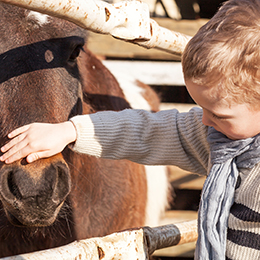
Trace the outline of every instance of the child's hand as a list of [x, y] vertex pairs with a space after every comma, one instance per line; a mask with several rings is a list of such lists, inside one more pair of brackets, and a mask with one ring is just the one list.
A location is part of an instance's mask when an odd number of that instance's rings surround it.
[[66, 145], [76, 140], [76, 130], [72, 122], [68, 121], [63, 123], [54, 124], [38, 123], [34, 123], [18, 128], [9, 134], [8, 136], [11, 140], [5, 145], [0, 150], [4, 153], [0, 158], [0, 160], [8, 164], [18, 160], [26, 157], [27, 162], [30, 163], [41, 158], [44, 158], [52, 156], [60, 152], [64, 149]]

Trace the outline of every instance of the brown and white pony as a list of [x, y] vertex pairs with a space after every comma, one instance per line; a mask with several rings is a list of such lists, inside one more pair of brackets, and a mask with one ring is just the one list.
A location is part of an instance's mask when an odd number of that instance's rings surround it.
[[[159, 217], [167, 205], [168, 185], [165, 167], [147, 167], [124, 160], [118, 161], [99, 159], [75, 153], [68, 146], [61, 154], [29, 164], [22, 160], [9, 165], [0, 164], [0, 257], [12, 255], [60, 246], [75, 240], [97, 236], [103, 236], [119, 230], [146, 225], [157, 225]], [[95, 56], [87, 49], [86, 42], [87, 37], [85, 31], [68, 22], [17, 7], [0, 4], [0, 135], [0, 146], [7, 142], [7, 134], [17, 127], [33, 122], [62, 122], [77, 114], [92, 113], [102, 110], [120, 110], [134, 106], [129, 95], [129, 83], [136, 96], [133, 100], [141, 100], [144, 109], [158, 110], [157, 106], [149, 107], [149, 103], [144, 97], [151, 93], [153, 101], [158, 100], [155, 94], [146, 87], [136, 84], [135, 80], [123, 78], [124, 86], [120, 86], [117, 80]]]

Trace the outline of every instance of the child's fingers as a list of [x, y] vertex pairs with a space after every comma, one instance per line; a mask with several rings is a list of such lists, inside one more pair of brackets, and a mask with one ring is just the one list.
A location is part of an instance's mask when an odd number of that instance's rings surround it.
[[21, 142], [24, 140], [24, 139], [26, 135], [25, 134], [21, 134], [12, 139], [6, 144], [2, 147], [1, 148], [1, 152], [5, 153], [6, 152], [12, 148], [16, 146], [16, 150], [15, 148], [14, 152], [18, 151], [17, 150], [17, 149], [22, 148], [26, 145]]
[[0, 157], [0, 160], [5, 162], [6, 163], [11, 163], [17, 160], [21, 159], [25, 157], [31, 152], [28, 151], [30, 151], [27, 145], [23, 143], [20, 143], [19, 146], [15, 146], [9, 150]]
[[18, 128], [14, 130], [10, 133], [8, 134], [8, 138], [11, 138], [9, 139], [13, 138], [18, 135], [22, 133], [23, 133], [29, 129], [30, 125], [25, 125], [23, 126]]
[[41, 152], [33, 153], [28, 155], [26, 159], [28, 163], [31, 163], [42, 158], [46, 158], [50, 156], [49, 152], [47, 151], [43, 151]]
[[6, 153], [0, 157], [1, 161], [3, 161], [7, 164], [9, 164], [21, 159], [24, 158], [30, 154], [31, 150], [29, 146], [25, 145], [24, 147], [20, 147], [19, 149], [15, 149], [13, 148], [11, 149]]
[[[62, 151], [66, 145], [76, 139], [75, 135], [76, 135], [74, 126], [69, 122], [65, 122], [63, 123], [55, 124], [51, 124], [35, 123], [21, 127], [11, 132], [8, 136], [11, 140], [1, 148], [2, 156], [1, 155], [0, 160], [8, 164], [26, 157], [27, 162], [32, 162], [37, 160], [43, 158], [49, 157]], [[59, 134], [65, 129], [65, 134], [63, 135]]]
[[28, 163], [31, 163], [39, 159], [40, 159], [40, 157], [39, 153], [31, 153], [33, 154], [29, 154], [26, 159]]

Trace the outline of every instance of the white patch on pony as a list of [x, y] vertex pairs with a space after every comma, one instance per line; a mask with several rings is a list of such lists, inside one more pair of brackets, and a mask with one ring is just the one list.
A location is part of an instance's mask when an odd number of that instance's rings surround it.
[[49, 21], [49, 16], [45, 14], [42, 14], [38, 12], [32, 11], [29, 12], [27, 17], [30, 19], [35, 20], [40, 26], [44, 26], [43, 25], [48, 23]]
[[149, 104], [145, 99], [142, 94], [145, 90], [137, 85], [135, 82], [136, 80], [131, 74], [123, 70], [113, 69], [113, 67], [107, 66], [107, 65], [104, 61], [104, 65], [108, 67], [117, 80], [124, 94], [126, 99], [129, 103], [132, 108], [137, 109], [143, 109], [148, 111], [152, 111]]
[[[160, 224], [160, 220], [164, 214], [169, 205], [168, 201], [168, 197], [170, 186], [168, 179], [167, 166], [145, 166], [147, 182], [147, 199], [146, 210], [145, 225], [152, 227], [158, 226]], [[151, 112], [151, 108], [149, 104], [145, 99], [142, 94], [145, 90], [137, 85], [135, 82], [135, 78], [128, 72], [122, 69], [118, 69], [118, 67], [108, 66], [105, 61], [103, 61], [104, 65], [108, 67], [117, 80], [124, 94], [127, 101], [128, 101], [132, 108], [139, 109], [143, 109]]]
[[151, 111], [151, 108], [149, 104], [142, 94], [145, 90], [136, 84], [134, 79], [128, 80], [125, 79], [121, 81], [120, 79], [119, 83], [121, 88], [122, 89], [127, 101], [128, 101], [132, 108], [137, 109], [143, 109], [149, 111]]
[[169, 207], [168, 200], [168, 194], [170, 187], [169, 180], [168, 182], [167, 166], [145, 166], [146, 171], [147, 183], [147, 199], [146, 212], [145, 225], [152, 227], [159, 226], [160, 224], [160, 219], [164, 216], [165, 210]]

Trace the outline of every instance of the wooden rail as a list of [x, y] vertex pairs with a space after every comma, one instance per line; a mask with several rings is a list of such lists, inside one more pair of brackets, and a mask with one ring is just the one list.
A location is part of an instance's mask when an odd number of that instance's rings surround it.
[[130, 42], [149, 49], [154, 48], [177, 55], [181, 55], [187, 43], [191, 37], [178, 32], [172, 31], [166, 28], [159, 26], [157, 22], [150, 18], [148, 5], [140, 1], [124, 1], [113, 4], [109, 4], [103, 1], [86, 0], [40, 0], [0, 0], [3, 2], [43, 13], [49, 15], [58, 17], [72, 22], [84, 28], [94, 32], [105, 34], [109, 34], [119, 39]]
[[63, 260], [87, 259], [96, 260], [102, 259], [105, 260], [130, 260], [135, 259], [144, 260], [148, 260], [150, 255], [159, 249], [176, 245], [184, 244], [189, 242], [196, 241], [197, 237], [197, 219], [183, 223], [173, 224], [152, 228], [148, 227], [115, 233], [101, 238], [93, 238], [77, 241], [61, 247], [25, 254], [10, 257], [2, 258], [2, 260], [44, 260], [48, 259]]
[[[89, 34], [88, 47], [91, 51], [97, 55], [102, 56], [106, 58], [115, 59], [119, 58], [122, 59], [149, 60], [172, 61], [180, 61], [180, 55], [176, 55], [172, 54], [159, 50], [155, 49], [151, 49], [141, 48], [137, 45], [132, 44], [124, 41], [120, 41], [115, 38], [108, 35], [94, 33], [90, 32]], [[208, 21], [207, 19], [189, 20], [184, 20], [176, 21], [172, 19], [162, 18], [153, 18], [160, 26], [169, 29], [169, 30], [179, 32], [186, 35], [193, 36], [198, 30], [198, 29]]]

